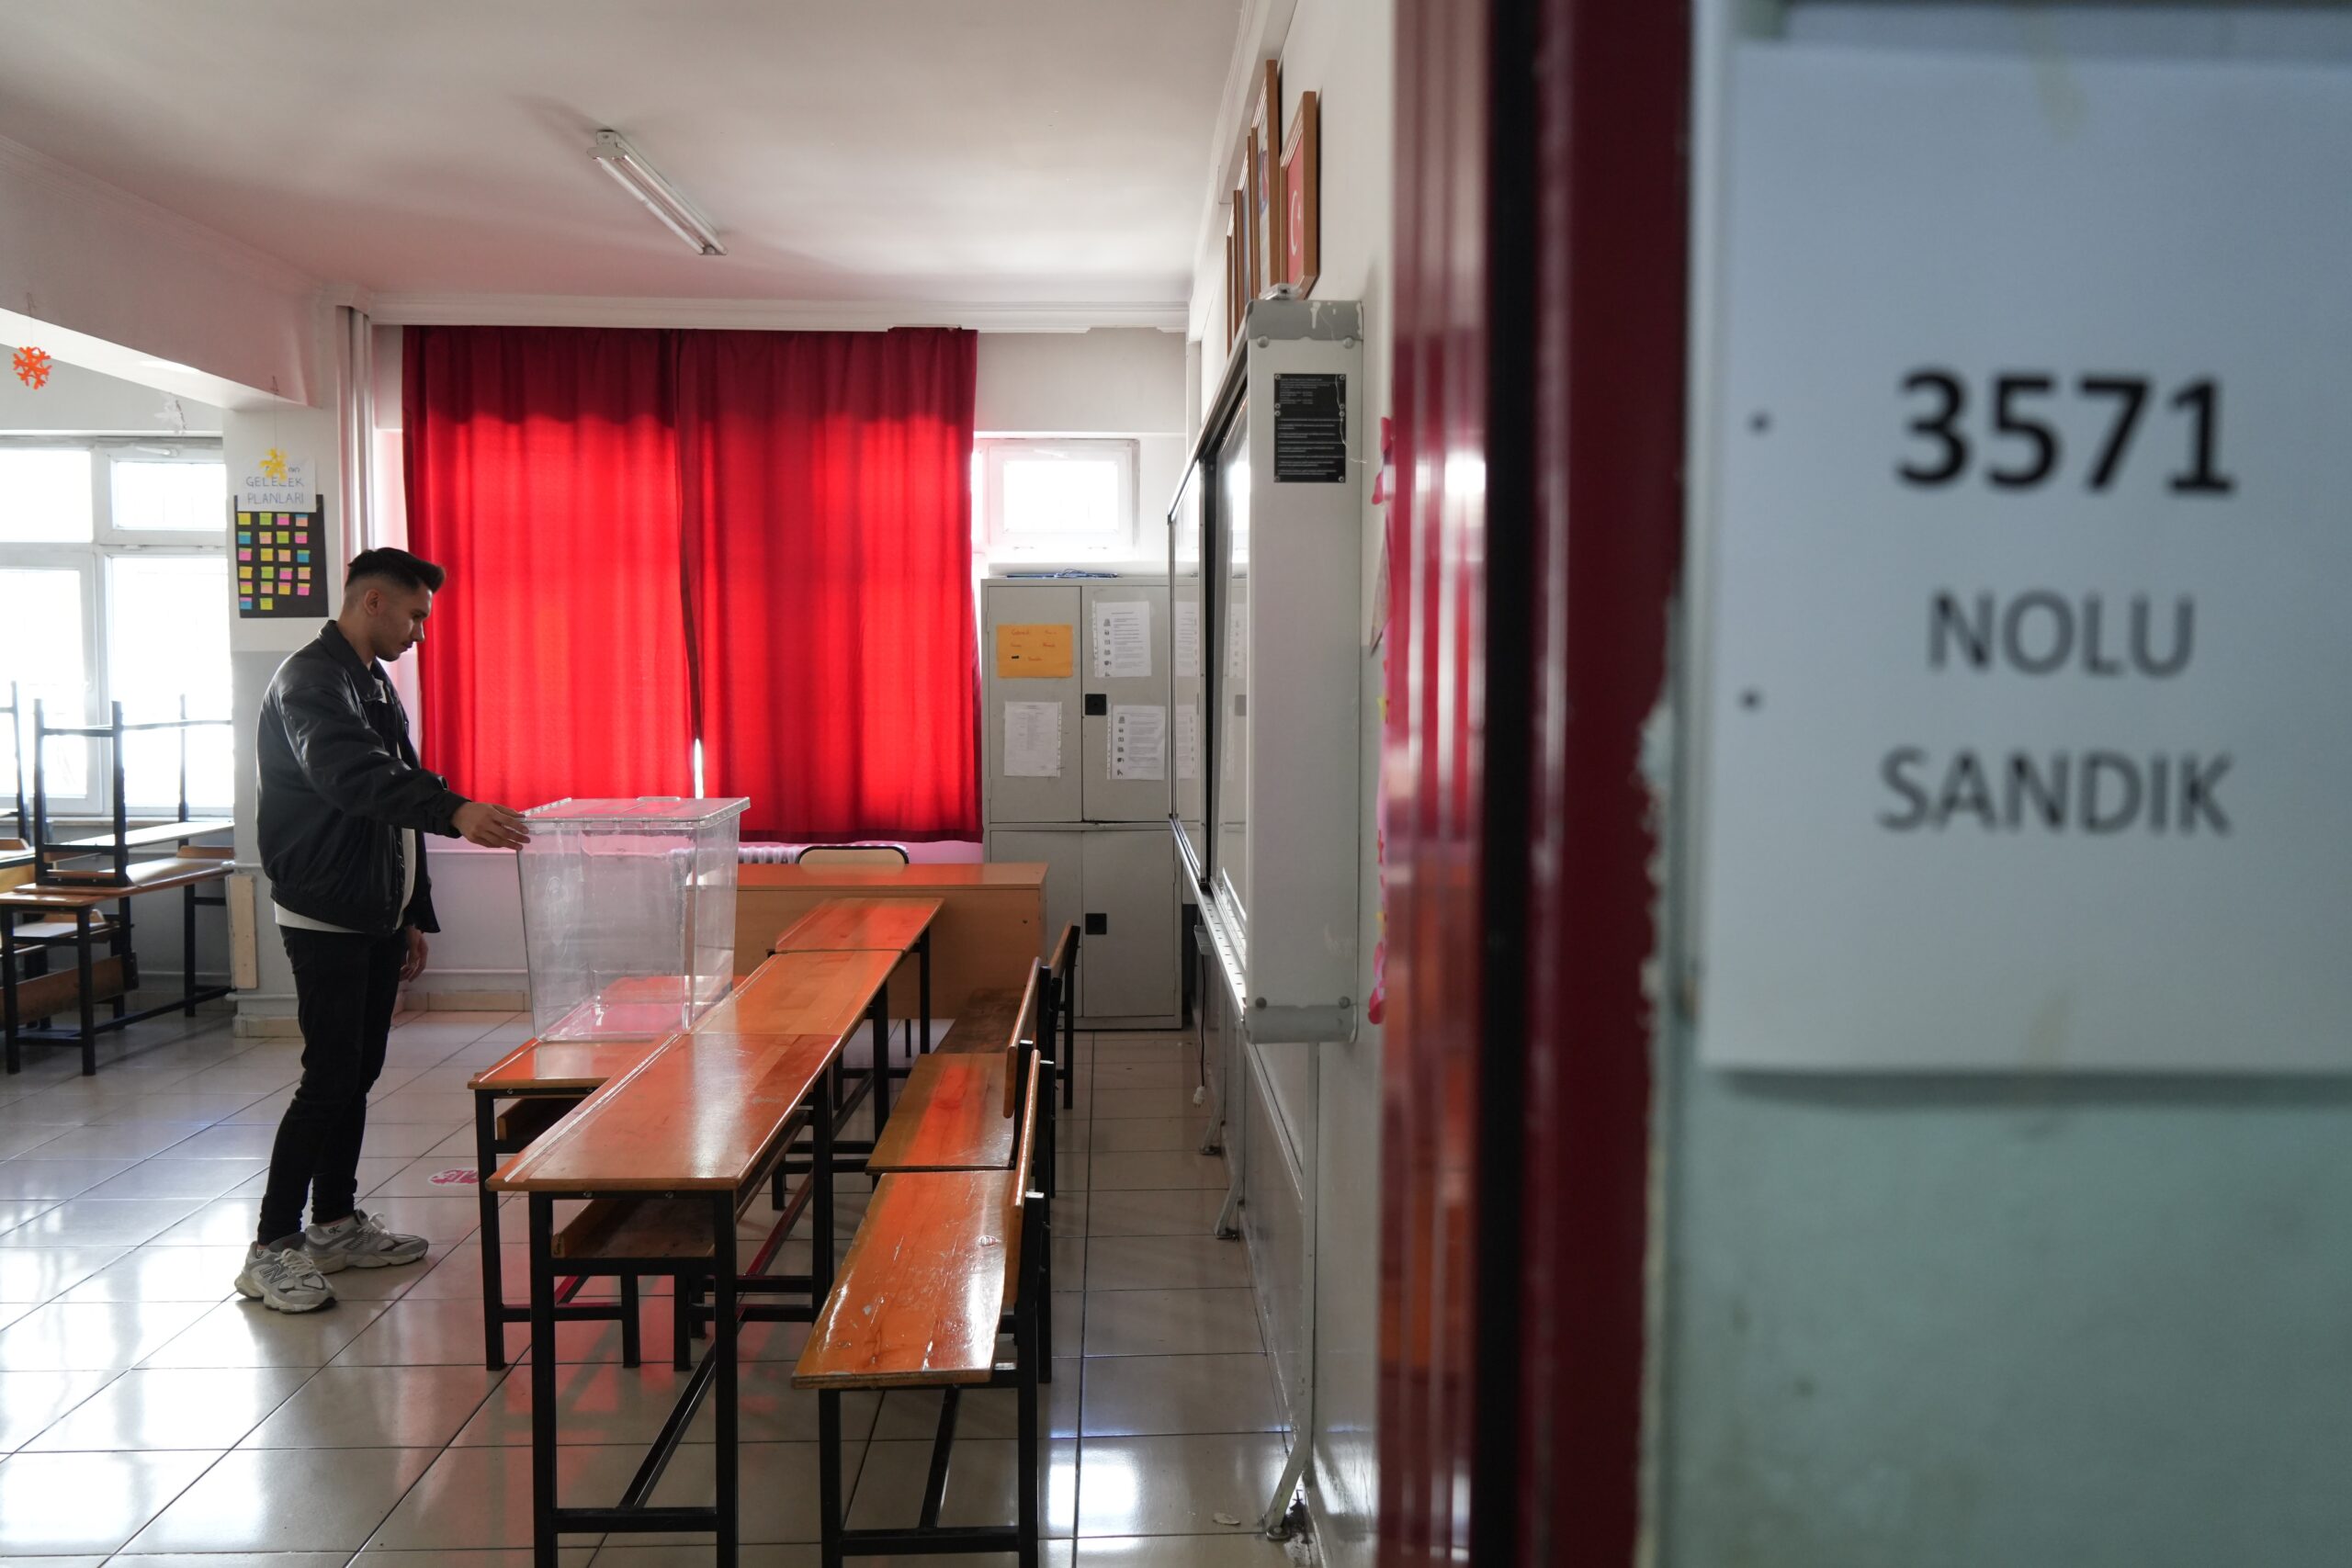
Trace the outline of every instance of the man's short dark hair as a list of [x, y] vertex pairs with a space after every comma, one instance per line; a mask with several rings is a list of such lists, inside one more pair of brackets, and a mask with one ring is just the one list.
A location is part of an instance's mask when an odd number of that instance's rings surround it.
[[390, 582], [409, 591], [439, 592], [447, 577], [444, 569], [398, 547], [380, 547], [363, 552], [352, 559], [346, 571], [346, 591], [367, 579]]

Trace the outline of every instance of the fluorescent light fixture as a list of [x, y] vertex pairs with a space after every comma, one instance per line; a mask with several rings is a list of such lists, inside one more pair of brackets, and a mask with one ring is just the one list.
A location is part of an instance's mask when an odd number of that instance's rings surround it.
[[639, 153], [619, 132], [607, 129], [595, 131], [592, 156], [628, 192], [646, 206], [665, 226], [702, 255], [715, 256], [726, 254], [712, 225]]

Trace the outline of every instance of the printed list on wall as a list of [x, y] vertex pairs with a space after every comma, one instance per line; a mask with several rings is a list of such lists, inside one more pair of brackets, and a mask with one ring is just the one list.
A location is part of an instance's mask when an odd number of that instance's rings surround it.
[[2218, 64], [2070, 66], [2082, 112], [2063, 126], [2042, 111], [2030, 62], [1771, 47], [1740, 51], [1723, 280], [1725, 341], [1715, 401], [1698, 1002], [1702, 1055], [1723, 1066], [1866, 1070], [2298, 1071], [2352, 1068], [2352, 969], [2335, 953], [2352, 911], [2352, 623], [2335, 601], [2352, 574], [2352, 446], [2335, 427], [2352, 395], [2352, 303], [2321, 276], [2352, 243], [2352, 168], [2322, 152], [2352, 137], [2352, 84], [2339, 75]]

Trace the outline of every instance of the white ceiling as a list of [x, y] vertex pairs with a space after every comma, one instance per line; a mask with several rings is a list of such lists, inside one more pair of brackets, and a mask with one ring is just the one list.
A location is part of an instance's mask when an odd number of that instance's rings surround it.
[[[0, 9], [0, 134], [275, 254], [318, 278], [394, 293], [629, 296], [681, 299], [1163, 305], [1185, 300], [1205, 197], [1200, 186], [1243, 0], [80, 0]], [[586, 154], [592, 130], [616, 127], [716, 221], [729, 254], [698, 258], [615, 185]]]

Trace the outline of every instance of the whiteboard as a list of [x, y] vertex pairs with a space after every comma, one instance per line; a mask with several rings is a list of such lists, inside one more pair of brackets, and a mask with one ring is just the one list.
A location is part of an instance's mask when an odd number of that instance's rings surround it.
[[1719, 378], [1713, 390], [1716, 507], [1701, 532], [1713, 593], [1704, 691], [1699, 1025], [1702, 1057], [1722, 1066], [1858, 1070], [2346, 1070], [2352, 1060], [2352, 73], [2269, 65], [2064, 62], [1751, 44], [1736, 57], [1727, 154]]

